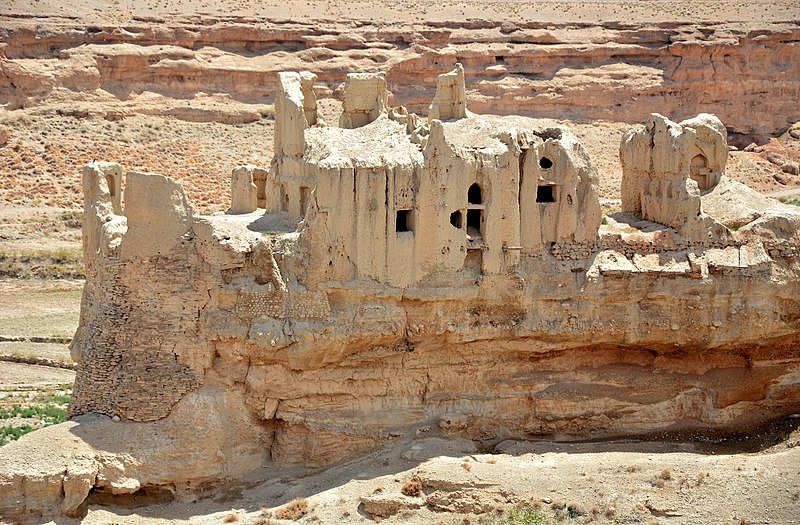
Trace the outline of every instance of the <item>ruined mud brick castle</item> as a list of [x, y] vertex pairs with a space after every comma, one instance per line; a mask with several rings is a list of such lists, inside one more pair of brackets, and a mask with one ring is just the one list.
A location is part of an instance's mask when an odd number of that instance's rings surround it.
[[[270, 169], [242, 165], [233, 172], [229, 213], [198, 216], [178, 183], [161, 175], [127, 172], [115, 163], [92, 163], [84, 169], [86, 282], [79, 329], [70, 348], [79, 364], [71, 413], [80, 421], [93, 412], [116, 417], [128, 431], [170, 435], [157, 462], [151, 452], [124, 473], [105, 472], [67, 491], [71, 502], [94, 486], [123, 491], [169, 479], [173, 487], [203, 479], [234, 475], [265, 462], [323, 465], [420, 431], [465, 437], [487, 446], [508, 438], [591, 438], [693, 429], [740, 430], [800, 410], [799, 213], [725, 177], [726, 131], [717, 118], [704, 114], [678, 124], [656, 114], [624, 135], [619, 153], [623, 166], [622, 211], [602, 219], [597, 170], [581, 144], [566, 127], [543, 126], [531, 118], [476, 115], [468, 112], [461, 67], [440, 77], [427, 120], [391, 104], [383, 74], [348, 74], [339, 126], [326, 125], [318, 114], [311, 73], [280, 73], [276, 109], [275, 156]], [[214, 453], [192, 458], [192, 468], [184, 468], [196, 427], [185, 422], [200, 421]]]

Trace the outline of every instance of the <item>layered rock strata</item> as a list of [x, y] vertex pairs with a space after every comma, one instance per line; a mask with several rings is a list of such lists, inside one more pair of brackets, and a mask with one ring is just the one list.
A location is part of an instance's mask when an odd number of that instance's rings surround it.
[[[383, 71], [396, 103], [423, 113], [432, 99], [437, 76], [462, 62], [468, 78], [465, 94], [474, 112], [586, 120], [602, 119], [635, 123], [646, 121], [653, 108], [680, 119], [713, 110], [732, 131], [755, 138], [781, 133], [800, 118], [796, 101], [800, 93], [800, 29], [788, 14], [785, 21], [753, 23], [719, 22], [590, 25], [583, 23], [474, 21], [376, 25], [369, 22], [316, 22], [219, 19], [133, 20], [121, 28], [116, 24], [85, 25], [73, 20], [4, 18], [0, 31], [0, 104], [10, 108], [29, 107], [44, 101], [73, 109], [76, 100], [120, 103], [113, 113], [154, 111], [144, 93], [157, 93], [186, 103], [160, 110], [188, 120], [248, 121], [260, 118], [256, 107], [244, 108], [233, 101], [259, 105], [275, 101], [277, 73], [283, 70], [307, 70], [316, 74], [315, 89], [318, 95], [341, 94], [342, 70]], [[213, 104], [190, 104], [212, 94], [226, 94], [232, 103], [215, 108]]]

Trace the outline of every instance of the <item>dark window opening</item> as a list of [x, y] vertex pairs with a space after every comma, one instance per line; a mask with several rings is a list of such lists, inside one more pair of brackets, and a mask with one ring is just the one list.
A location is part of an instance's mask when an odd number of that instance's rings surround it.
[[450, 218], [450, 222], [452, 226], [459, 229], [463, 228], [463, 216], [461, 210], [451, 213]]
[[467, 210], [467, 233], [471, 238], [481, 237], [482, 210]]
[[408, 232], [412, 231], [411, 216], [411, 210], [397, 210], [396, 219], [396, 232]]
[[495, 56], [495, 63], [498, 64], [504, 64], [505, 60], [504, 56]]
[[542, 156], [539, 161], [539, 166], [543, 169], [549, 169], [553, 166], [553, 162], [549, 158]]
[[556, 202], [555, 187], [554, 185], [541, 185], [537, 187], [537, 193], [536, 202], [543, 203], [551, 203]]
[[482, 204], [482, 194], [480, 186], [476, 183], [473, 183], [468, 190], [468, 204]]

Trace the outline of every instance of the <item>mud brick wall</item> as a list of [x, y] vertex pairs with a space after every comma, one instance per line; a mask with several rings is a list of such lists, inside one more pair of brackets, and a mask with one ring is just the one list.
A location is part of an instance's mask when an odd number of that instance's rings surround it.
[[327, 298], [327, 294], [323, 291], [290, 290], [286, 292], [276, 290], [266, 293], [256, 293], [245, 289], [238, 292], [235, 312], [241, 319], [247, 320], [262, 316], [269, 316], [277, 319], [320, 320], [328, 318], [330, 314], [330, 305]]
[[683, 240], [661, 239], [655, 242], [647, 240], [627, 240], [614, 235], [607, 235], [592, 241], [576, 243], [556, 243], [551, 246], [550, 252], [558, 260], [582, 260], [587, 259], [595, 253], [605, 250], [613, 250], [623, 254], [630, 259], [635, 255], [643, 255], [668, 253], [693, 250], [694, 251], [701, 251], [709, 249], [723, 249], [729, 247], [740, 247], [744, 243], [735, 241], [714, 241], [700, 242]]
[[183, 396], [200, 385], [200, 378], [186, 362], [194, 352], [193, 346], [203, 344], [193, 337], [198, 317], [208, 298], [207, 288], [201, 271], [202, 265], [189, 248], [185, 247], [170, 256], [151, 260], [122, 262], [113, 258], [99, 258], [95, 287], [84, 299], [85, 317], [83, 344], [75, 386], [75, 400], [70, 408], [70, 416], [91, 412], [97, 412], [134, 421], [152, 421], [164, 418]]

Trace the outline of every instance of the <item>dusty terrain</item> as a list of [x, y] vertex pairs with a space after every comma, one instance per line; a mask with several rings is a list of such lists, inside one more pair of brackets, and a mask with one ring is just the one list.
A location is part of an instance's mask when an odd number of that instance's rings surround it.
[[[180, 181], [201, 213], [227, 209], [229, 170], [240, 163], [270, 164], [274, 124], [271, 75], [279, 69], [315, 68], [322, 73], [319, 92], [326, 121], [335, 122], [340, 108], [337, 89], [348, 70], [386, 68], [396, 100], [421, 111], [435, 83], [435, 73], [446, 71], [456, 57], [473, 56], [472, 72], [484, 72], [467, 87], [476, 111], [526, 112], [571, 126], [598, 166], [606, 212], [616, 211], [621, 171], [617, 152], [623, 131], [651, 110], [679, 118], [705, 110], [720, 114], [739, 150], [755, 141], [758, 151], [732, 151], [726, 174], [765, 193], [792, 200], [800, 193], [800, 177], [780, 169], [787, 161], [800, 161], [800, 140], [786, 131], [797, 119], [797, 53], [800, 10], [795, 2], [496, 2], [356, 2], [88, 1], [12, 0], [0, 8], [0, 103], [9, 109], [0, 111], [0, 249], [3, 255], [34, 254], [33, 260], [22, 263], [26, 279], [0, 281], [0, 354], [36, 355], [67, 361], [66, 343], [76, 328], [81, 281], [40, 282], [35, 267], [62, 264], [81, 243], [73, 212], [82, 208], [80, 168], [92, 159], [120, 161], [129, 168], [166, 174]], [[604, 523], [687, 524], [800, 523], [800, 438], [797, 418], [792, 417], [752, 435], [727, 439], [695, 435], [606, 444], [500, 443], [495, 450], [478, 452], [470, 442], [425, 439], [438, 431], [419, 432], [420, 441], [401, 441], [369, 456], [321, 471], [297, 469], [263, 470], [227, 486], [207, 488], [195, 502], [158, 503], [156, 494], [147, 506], [125, 507], [126, 501], [92, 500], [84, 523], [279, 523], [275, 509], [295, 498], [306, 498], [310, 510], [300, 522], [366, 523], [380, 520], [364, 506], [402, 507], [387, 523]], [[0, 363], [0, 386], [12, 393], [26, 392], [28, 387], [60, 391], [72, 371]], [[746, 65], [733, 66], [715, 79], [707, 70], [741, 39], [753, 57], [776, 57], [755, 79], [738, 79]], [[673, 58], [684, 45], [696, 66], [685, 76], [666, 77], [671, 68], [653, 65]], [[399, 489], [416, 474], [423, 485], [423, 497], [401, 498]], [[748, 108], [732, 85], [738, 82], [760, 99]], [[619, 101], [632, 101], [643, 93], [650, 97], [624, 108]], [[90, 42], [99, 33], [116, 45]], [[708, 57], [691, 54], [720, 44]], [[534, 54], [525, 48], [525, 40], [540, 43]], [[241, 29], [249, 24], [261, 27], [254, 36]], [[188, 34], [180, 47], [172, 30]]]

